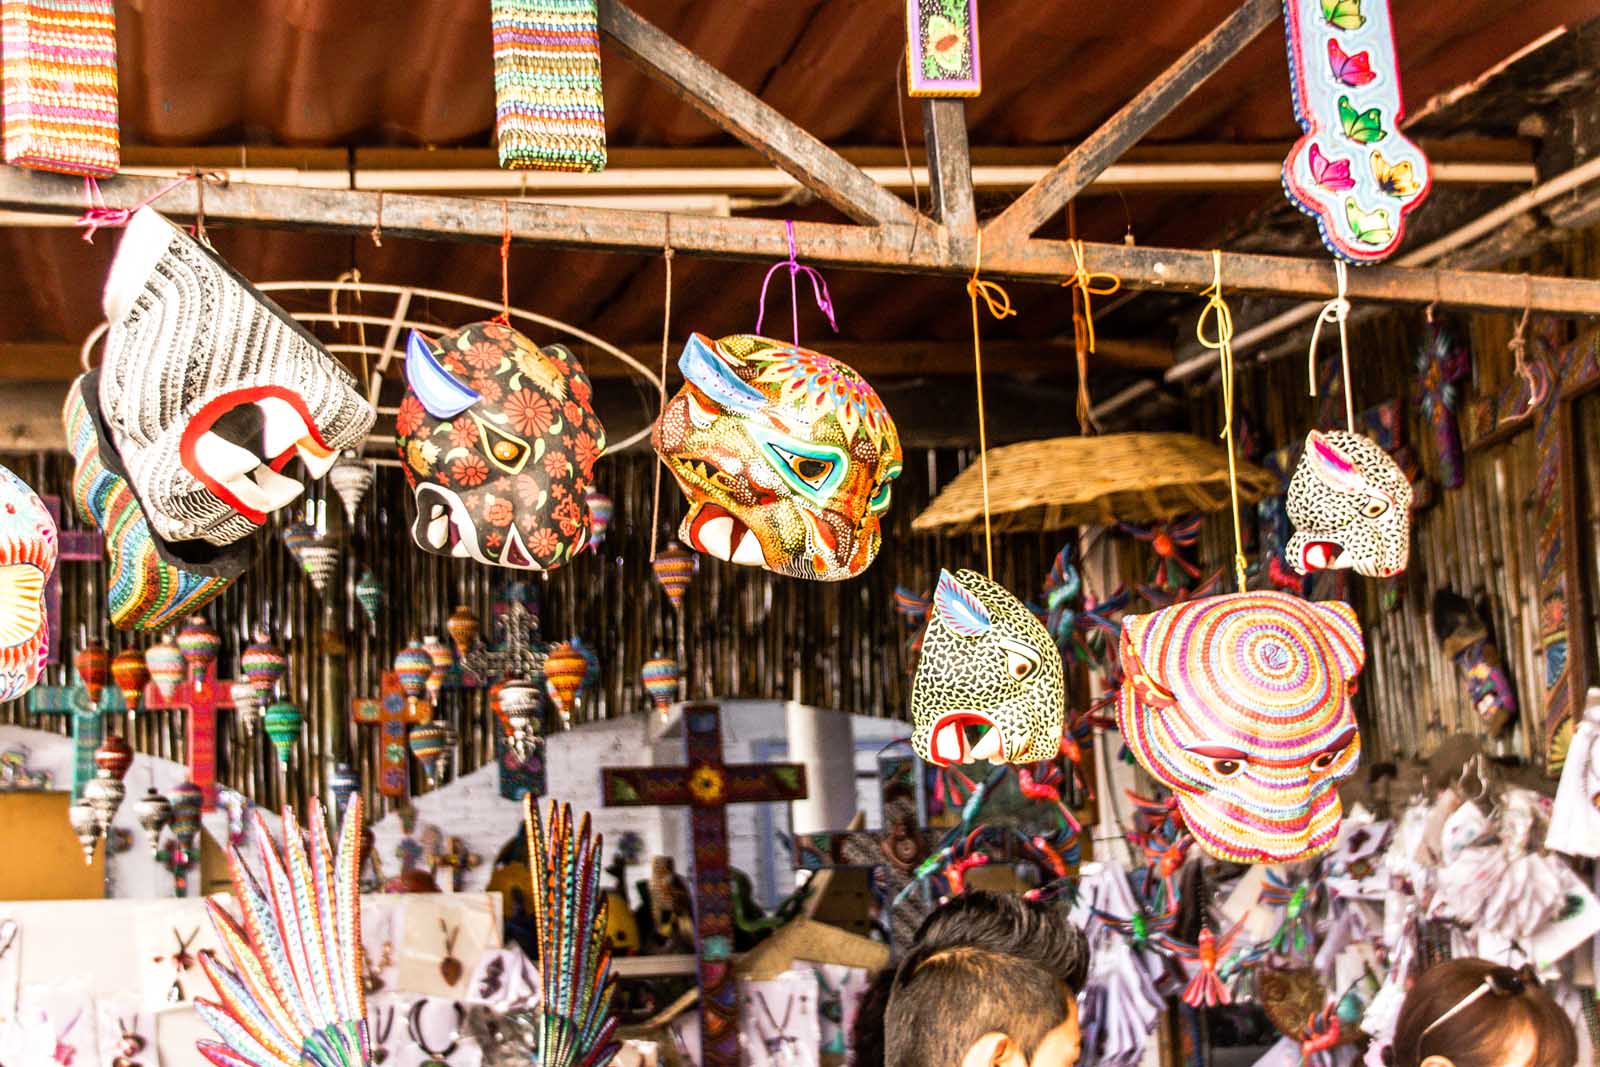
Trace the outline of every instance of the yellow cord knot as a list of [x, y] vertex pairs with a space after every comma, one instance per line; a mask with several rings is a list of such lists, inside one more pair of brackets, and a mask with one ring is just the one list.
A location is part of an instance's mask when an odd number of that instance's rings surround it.
[[[1234, 363], [1231, 343], [1234, 332], [1231, 310], [1226, 302], [1223, 292], [1220, 250], [1213, 250], [1213, 279], [1211, 285], [1202, 292], [1209, 299], [1196, 324], [1196, 337], [1200, 344], [1219, 353], [1224, 426], [1220, 436], [1226, 443], [1231, 509], [1235, 544], [1234, 565], [1238, 592], [1245, 592], [1247, 563], [1243, 550], [1237, 467], [1235, 457], [1234, 426]], [[1216, 331], [1214, 339], [1207, 337], [1205, 328], [1208, 318], [1215, 318]]]

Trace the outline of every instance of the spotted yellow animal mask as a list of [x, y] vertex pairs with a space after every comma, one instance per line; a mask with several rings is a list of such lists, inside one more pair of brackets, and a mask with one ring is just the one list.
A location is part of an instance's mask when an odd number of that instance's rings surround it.
[[691, 504], [678, 537], [704, 554], [798, 578], [829, 581], [857, 577], [871, 564], [881, 546], [881, 517], [889, 507], [892, 481], [901, 473], [903, 454], [895, 425], [874, 389], [851, 368], [823, 354], [756, 335], [736, 335], [714, 340], [694, 333], [678, 362], [686, 383], [669, 402], [654, 429], [653, 444]]

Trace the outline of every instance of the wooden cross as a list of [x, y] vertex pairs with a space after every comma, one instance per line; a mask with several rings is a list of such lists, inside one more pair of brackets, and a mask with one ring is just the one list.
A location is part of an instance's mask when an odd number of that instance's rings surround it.
[[740, 1063], [735, 985], [732, 974], [733, 931], [732, 900], [727, 825], [727, 804], [791, 801], [807, 796], [803, 764], [731, 765], [723, 763], [720, 706], [713, 703], [692, 703], [682, 707], [686, 765], [679, 767], [602, 768], [602, 787], [605, 806], [690, 806], [701, 1028], [701, 1067], [736, 1067]]
[[442, 868], [449, 871], [446, 892], [459, 892], [464, 875], [481, 864], [482, 857], [471, 850], [459, 837], [451, 836], [447, 838], [439, 828], [430, 825], [422, 834], [423, 855], [436, 879], [438, 870]]
[[203, 791], [202, 811], [215, 810], [217, 794], [217, 710], [235, 708], [231, 693], [232, 682], [218, 682], [214, 661], [207, 666], [204, 678], [197, 680], [191, 675], [181, 683], [170, 698], [166, 697], [154, 682], [147, 683], [143, 696], [145, 709], [150, 712], [186, 709], [186, 742], [190, 780]]
[[870, 868], [873, 872], [874, 892], [890, 911], [886, 923], [895, 948], [902, 951], [909, 947], [922, 920], [930, 910], [928, 904], [914, 895], [898, 903], [893, 903], [912, 879], [917, 866], [936, 850], [943, 831], [914, 825], [907, 813], [897, 813], [897, 817], [883, 829], [874, 831], [855, 825], [845, 830], [794, 835], [794, 861], [797, 868], [810, 871], [844, 867]]
[[[58, 532], [58, 559], [60, 563], [98, 561], [104, 558], [104, 543], [100, 532], [91, 530], [62, 529], [63, 506], [60, 496], [49, 495], [41, 498], [56, 525]], [[46, 663], [53, 664], [60, 663], [61, 603], [61, 568], [58, 563], [47, 582], [45, 595], [49, 637], [49, 645]]]
[[27, 694], [27, 708], [31, 715], [71, 715], [74, 741], [74, 760], [71, 786], [74, 798], [80, 799], [85, 784], [96, 776], [94, 753], [104, 739], [103, 715], [122, 709], [124, 705], [116, 686], [108, 684], [103, 690], [97, 708], [90, 705], [87, 692], [80, 682], [75, 686], [37, 686]]
[[1559, 774], [1586, 689], [1595, 678], [1583, 629], [1588, 616], [1583, 576], [1581, 454], [1585, 446], [1577, 437], [1576, 400], [1583, 394], [1600, 387], [1600, 329], [1591, 329], [1575, 342], [1557, 349], [1553, 332], [1558, 327], [1552, 319], [1535, 322], [1528, 363], [1547, 385], [1537, 403], [1530, 403], [1530, 385], [1521, 377], [1514, 378], [1499, 395], [1475, 400], [1469, 411], [1472, 451], [1497, 444], [1531, 426], [1537, 454], [1537, 565], [1540, 602], [1540, 642], [1543, 665], [1542, 688], [1544, 699], [1541, 733], [1547, 773]]
[[385, 796], [403, 799], [408, 795], [409, 777], [409, 751], [407, 745], [407, 729], [409, 725], [429, 722], [432, 717], [432, 706], [425, 698], [409, 701], [396, 673], [386, 670], [380, 677], [380, 697], [357, 697], [352, 702], [352, 717], [357, 724], [378, 726], [380, 733], [380, 764], [377, 792]]

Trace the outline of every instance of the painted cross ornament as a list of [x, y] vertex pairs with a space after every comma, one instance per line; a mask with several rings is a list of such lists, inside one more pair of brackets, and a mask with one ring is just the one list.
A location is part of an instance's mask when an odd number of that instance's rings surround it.
[[1413, 489], [1401, 468], [1387, 452], [1364, 436], [1342, 431], [1322, 432], [1314, 430], [1307, 435], [1304, 452], [1289, 484], [1285, 511], [1295, 530], [1284, 551], [1290, 564], [1301, 575], [1320, 570], [1351, 569], [1369, 578], [1391, 578], [1404, 572], [1408, 563]]

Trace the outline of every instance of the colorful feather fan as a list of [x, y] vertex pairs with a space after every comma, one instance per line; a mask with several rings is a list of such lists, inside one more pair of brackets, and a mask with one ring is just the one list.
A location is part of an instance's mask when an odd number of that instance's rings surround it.
[[254, 814], [257, 857], [265, 885], [247, 868], [236, 849], [229, 852], [233, 891], [242, 913], [241, 923], [214, 898], [207, 901], [211, 917], [232, 969], [207, 952], [199, 959], [221, 1002], [196, 1000], [197, 1011], [222, 1041], [199, 1041], [198, 1051], [216, 1067], [355, 1067], [369, 1063], [361, 940], [358, 878], [362, 824], [360, 797], [351, 798], [336, 857], [332, 857], [321, 805], [313, 799], [310, 806], [309, 849], [292, 810], [284, 810], [282, 850], [274, 843], [260, 814]]
[[539, 1063], [542, 1067], [604, 1067], [618, 1051], [612, 1037], [617, 1022], [608, 1012], [614, 986], [610, 970], [610, 949], [606, 935], [607, 901], [599, 881], [602, 837], [591, 834], [587, 813], [574, 830], [571, 807], [552, 802], [547, 826], [541, 822], [532, 797], [525, 798], [525, 818], [544, 997], [544, 1018]]

